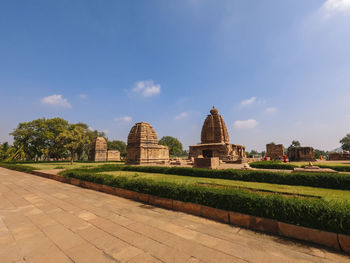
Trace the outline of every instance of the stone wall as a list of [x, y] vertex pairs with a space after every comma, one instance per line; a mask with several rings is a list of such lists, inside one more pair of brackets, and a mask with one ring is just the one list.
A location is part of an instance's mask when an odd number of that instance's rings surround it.
[[271, 160], [278, 160], [283, 158], [284, 154], [284, 148], [282, 144], [266, 144], [266, 157], [270, 157]]

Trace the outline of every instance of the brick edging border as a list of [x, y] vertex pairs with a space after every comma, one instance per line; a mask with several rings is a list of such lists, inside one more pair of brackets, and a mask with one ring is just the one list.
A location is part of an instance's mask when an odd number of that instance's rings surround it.
[[271, 219], [258, 217], [231, 211], [227, 211], [198, 204], [184, 202], [136, 192], [128, 190], [95, 183], [72, 178], [66, 178], [62, 176], [35, 171], [32, 171], [31, 174], [89, 189], [94, 190], [153, 205], [202, 217], [229, 224], [247, 228], [270, 234], [296, 239], [313, 243], [331, 248], [342, 252], [350, 253], [350, 236], [294, 225], [281, 222]]

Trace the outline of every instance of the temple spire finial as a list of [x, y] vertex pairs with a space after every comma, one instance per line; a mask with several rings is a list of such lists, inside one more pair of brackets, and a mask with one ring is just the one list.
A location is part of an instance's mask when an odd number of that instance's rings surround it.
[[214, 115], [218, 114], [218, 110], [213, 106], [213, 107], [210, 111], [211, 114]]

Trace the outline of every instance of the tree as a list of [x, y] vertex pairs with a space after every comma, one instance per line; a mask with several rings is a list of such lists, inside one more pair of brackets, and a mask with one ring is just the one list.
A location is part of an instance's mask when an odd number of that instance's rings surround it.
[[22, 148], [26, 155], [28, 159], [37, 159], [41, 157], [44, 153], [44, 149], [46, 148], [45, 141], [46, 141], [44, 132], [44, 128], [45, 118], [34, 120], [30, 122], [19, 123], [16, 129], [10, 134], [14, 136], [14, 145], [18, 148]]
[[121, 156], [125, 157], [126, 155], [126, 148], [127, 146], [125, 142], [118, 140], [115, 140], [111, 141], [107, 141], [108, 150], [116, 150], [120, 151]]
[[184, 154], [183, 148], [181, 142], [176, 138], [169, 136], [164, 136], [159, 140], [159, 144], [162, 145], [168, 146], [170, 155], [177, 156], [183, 156]]
[[342, 145], [341, 147], [343, 150], [350, 151], [350, 134], [348, 134], [340, 140], [340, 142]]
[[322, 150], [316, 149], [314, 151], [314, 155], [316, 159], [318, 159], [322, 156], [324, 156], [328, 155], [328, 152]]
[[290, 147], [300, 147], [301, 145], [299, 141], [295, 140], [293, 140]]
[[74, 124], [73, 124], [69, 126], [68, 130], [66, 130], [60, 134], [57, 138], [57, 142], [63, 145], [70, 152], [71, 158], [71, 164], [73, 164], [74, 156], [78, 150], [79, 149], [85, 145], [90, 143], [89, 137], [81, 126]]

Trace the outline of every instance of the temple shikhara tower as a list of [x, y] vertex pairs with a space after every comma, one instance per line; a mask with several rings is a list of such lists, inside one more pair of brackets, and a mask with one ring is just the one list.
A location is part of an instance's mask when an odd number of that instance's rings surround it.
[[169, 149], [167, 146], [159, 145], [158, 142], [158, 138], [156, 133], [152, 126], [148, 123], [144, 122], [139, 122], [134, 125], [131, 130], [128, 136], [127, 147], [127, 155], [126, 164], [142, 164], [157, 163], [162, 164], [169, 162]]
[[106, 161], [107, 159], [107, 144], [106, 140], [102, 137], [98, 137], [94, 140], [93, 140], [90, 146], [90, 153], [89, 160], [92, 161]]
[[204, 122], [201, 133], [201, 143], [197, 145], [191, 146], [189, 148], [189, 157], [197, 158], [202, 157], [206, 158], [217, 157], [222, 161], [226, 162], [239, 163], [244, 162], [246, 158], [245, 153], [245, 146], [240, 145], [230, 144], [229, 139], [228, 131], [225, 123], [221, 115], [219, 114], [217, 109], [214, 106], [210, 111], [210, 115], [207, 116]]
[[102, 137], [97, 137], [90, 145], [90, 151], [89, 160], [92, 161], [98, 162], [111, 161], [120, 161], [120, 151], [116, 150], [108, 150], [106, 140]]

